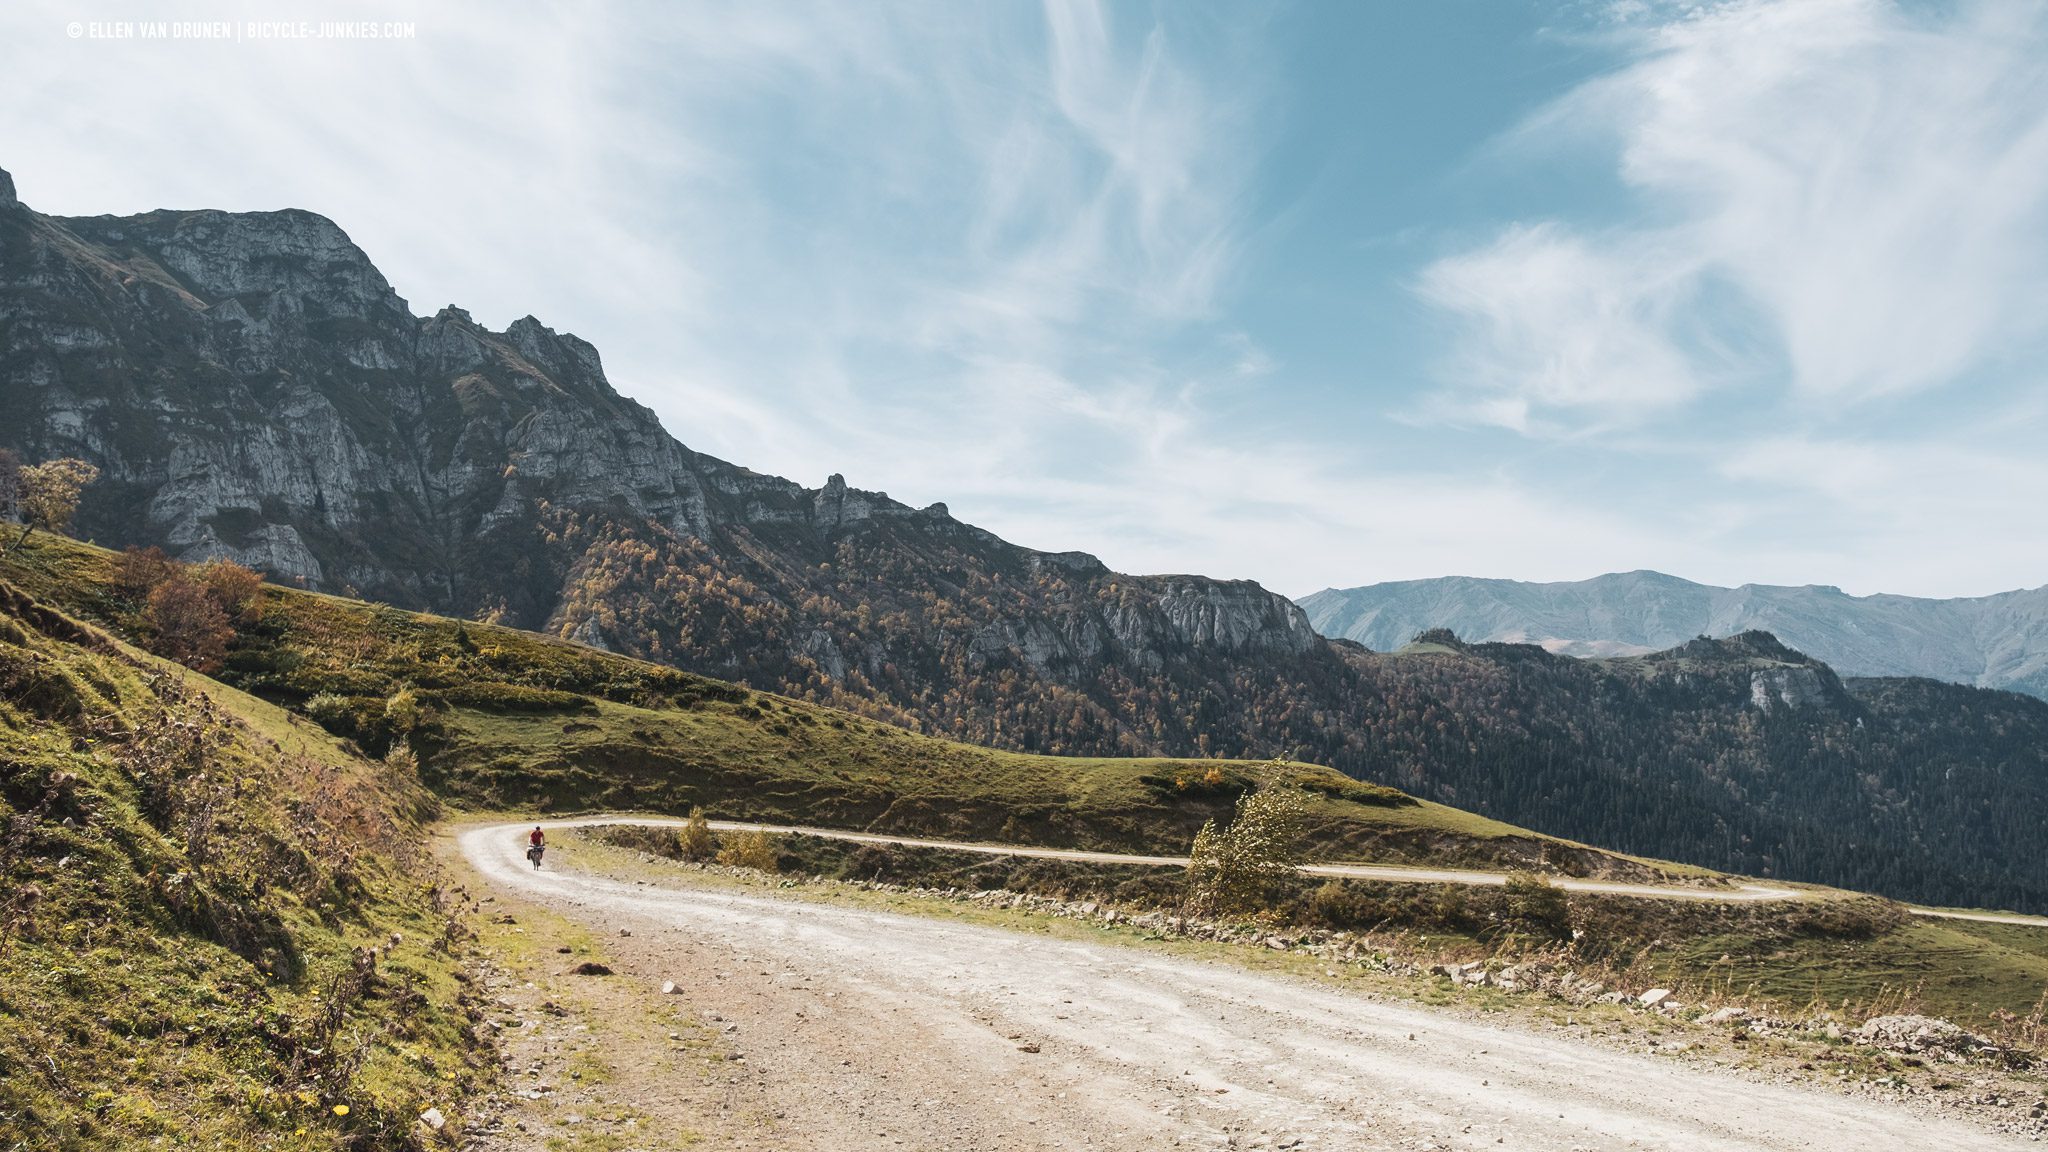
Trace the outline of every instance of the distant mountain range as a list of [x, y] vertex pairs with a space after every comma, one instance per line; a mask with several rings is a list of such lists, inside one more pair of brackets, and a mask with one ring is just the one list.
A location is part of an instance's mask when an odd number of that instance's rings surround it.
[[1652, 571], [1633, 571], [1572, 582], [1541, 583], [1457, 577], [1391, 582], [1318, 592], [1298, 601], [1319, 633], [1385, 651], [1397, 650], [1425, 629], [1447, 628], [1466, 640], [1536, 643], [1551, 651], [1574, 656], [1628, 656], [1666, 649], [1698, 636], [1724, 637], [1759, 629], [1848, 676], [1923, 676], [1962, 684], [2019, 691], [2048, 699], [2048, 586], [1976, 598], [1932, 599], [1892, 595], [1851, 596], [1830, 585], [1713, 587]]
[[[1299, 606], [1251, 582], [1113, 572], [1091, 555], [1024, 548], [953, 517], [943, 504], [914, 509], [833, 476], [816, 490], [691, 451], [606, 379], [597, 349], [528, 316], [494, 332], [455, 307], [417, 316], [337, 224], [308, 212], [159, 211], [131, 217], [64, 218], [30, 211], [0, 172], [0, 444], [35, 460], [80, 455], [104, 470], [81, 507], [76, 530], [110, 545], [160, 545], [186, 559], [228, 556], [312, 588], [515, 625], [985, 745], [1068, 755], [1294, 756], [1524, 826], [1620, 850], [1940, 902], [2048, 908], [2048, 860], [2037, 850], [2048, 815], [2048, 701], [1921, 680], [1849, 679], [1759, 633], [1606, 662], [1573, 660], [1529, 646], [1464, 643], [1447, 633], [1401, 657], [1318, 635]], [[1664, 636], [1681, 641], [1720, 625], [1673, 611]], [[1015, 815], [1048, 826], [1070, 818], [1057, 796]], [[1579, 629], [1559, 635], [1649, 644], [1650, 633]], [[1374, 638], [1398, 648], [1434, 615]], [[351, 706], [382, 708], [367, 680]]]

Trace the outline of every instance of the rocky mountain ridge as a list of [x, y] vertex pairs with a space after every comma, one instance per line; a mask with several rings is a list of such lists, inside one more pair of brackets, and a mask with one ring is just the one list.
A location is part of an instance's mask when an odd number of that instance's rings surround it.
[[[838, 538], [881, 530], [1021, 573], [1050, 570], [1083, 582], [1112, 576], [1094, 557], [1021, 549], [951, 517], [943, 504], [916, 510], [833, 477], [816, 490], [693, 452], [669, 435], [650, 411], [613, 390], [595, 347], [527, 316], [494, 333], [454, 306], [419, 318], [336, 224], [309, 212], [153, 212], [138, 217], [52, 218], [29, 212], [10, 197], [0, 218], [0, 319], [9, 335], [0, 368], [0, 403], [23, 418], [6, 439], [32, 456], [85, 455], [105, 470], [80, 515], [81, 530], [117, 542], [160, 542], [185, 559], [227, 556], [291, 581], [454, 614], [493, 613], [512, 622], [631, 648], [593, 614], [561, 614], [561, 584], [584, 558], [563, 547], [556, 527], [571, 516], [735, 550], [734, 533], [768, 538], [809, 565], [827, 561]], [[1252, 584], [1188, 576], [1146, 582], [1151, 595], [1078, 620], [1073, 613], [989, 622], [975, 643], [1013, 649], [1038, 668], [1121, 655], [1157, 667], [1160, 645], [1214, 645], [1230, 651], [1301, 651], [1316, 641], [1298, 607]], [[846, 643], [829, 635], [800, 645], [829, 654]]]
[[1851, 596], [1831, 586], [1744, 585], [1735, 589], [1704, 585], [1651, 571], [1637, 571], [1572, 582], [1542, 583], [1458, 577], [1383, 583], [1348, 589], [1326, 589], [1300, 601], [1319, 633], [1393, 651], [1425, 628], [1448, 628], [1468, 638], [1535, 643], [1564, 654], [1596, 657], [1640, 654], [1672, 647], [1695, 635], [1727, 636], [1749, 630], [1766, 630], [1850, 676], [1923, 676], [1982, 687], [2011, 689], [2048, 699], [2048, 586], [1975, 598], [1931, 599], [1892, 595]]
[[1696, 642], [1625, 660], [1575, 661], [1530, 645], [1446, 641], [1400, 656], [1318, 636], [1302, 608], [1252, 582], [1117, 574], [1085, 554], [1019, 548], [934, 506], [915, 509], [833, 477], [816, 490], [691, 451], [606, 379], [597, 350], [528, 316], [494, 333], [457, 308], [417, 317], [338, 226], [308, 212], [163, 212], [79, 220], [38, 215], [8, 197], [0, 211], [0, 443], [33, 459], [81, 455], [104, 469], [76, 521], [80, 532], [112, 545], [160, 544], [187, 558], [230, 555], [285, 579], [407, 607], [492, 619], [989, 746], [1071, 755], [1294, 756], [1514, 823], [1620, 850], [1943, 901], [2048, 906], [2048, 867], [2033, 850], [2048, 812], [2048, 703], [1920, 681], [1849, 680], [1763, 636]]

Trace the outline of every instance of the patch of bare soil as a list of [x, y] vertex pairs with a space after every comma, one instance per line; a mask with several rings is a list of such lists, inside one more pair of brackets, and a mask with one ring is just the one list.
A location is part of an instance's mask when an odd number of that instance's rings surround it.
[[[504, 891], [478, 899], [477, 975], [490, 1008], [483, 1024], [495, 1037], [502, 1065], [501, 1088], [484, 1101], [479, 1119], [458, 1140], [470, 1152], [654, 1152], [688, 1148], [775, 1149], [807, 1146], [786, 1138], [773, 1101], [715, 1013], [706, 1011], [699, 996], [667, 994], [643, 973], [656, 967], [628, 937], [605, 937], [532, 901]], [[471, 875], [471, 891], [489, 890]]]

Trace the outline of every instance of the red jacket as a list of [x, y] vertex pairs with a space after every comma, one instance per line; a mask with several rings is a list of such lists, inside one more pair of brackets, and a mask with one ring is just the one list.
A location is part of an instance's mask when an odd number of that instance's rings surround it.
[[541, 846], [544, 842], [544, 835], [540, 828], [536, 828], [530, 835], [530, 844], [534, 846]]

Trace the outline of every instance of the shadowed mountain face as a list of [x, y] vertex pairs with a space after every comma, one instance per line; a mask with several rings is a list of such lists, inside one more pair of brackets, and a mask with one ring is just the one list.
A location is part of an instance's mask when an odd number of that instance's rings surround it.
[[1300, 602], [1319, 632], [1387, 651], [1399, 647], [1424, 628], [1447, 628], [1466, 638], [1540, 644], [1553, 651], [1586, 656], [1628, 655], [1663, 649], [1698, 635], [1725, 636], [1748, 630], [1766, 630], [1850, 676], [1923, 676], [1982, 687], [2003, 688], [2048, 698], [2048, 586], [1984, 597], [1940, 600], [1888, 595], [1854, 597], [1834, 587], [1745, 585], [1735, 589], [1704, 585], [1645, 570], [1574, 582], [1538, 583], [1457, 577], [1385, 583], [1316, 593]]
[[77, 529], [111, 545], [158, 544], [188, 559], [225, 555], [309, 586], [464, 616], [484, 616], [988, 745], [1063, 754], [1297, 756], [1518, 824], [1616, 849], [1936, 901], [2048, 906], [2048, 861], [2035, 849], [2048, 814], [2048, 703], [1913, 681], [1849, 681], [1765, 636], [1745, 636], [1631, 659], [1581, 662], [1520, 645], [1466, 645], [1447, 635], [1421, 655], [1385, 655], [1317, 636], [1301, 608], [1253, 583], [1112, 573], [1091, 556], [1020, 548], [950, 516], [942, 504], [917, 510], [833, 478], [815, 490], [690, 451], [606, 381], [596, 349], [529, 318], [492, 333], [455, 308], [418, 318], [335, 224], [309, 213], [176, 212], [87, 219], [44, 217], [17, 203], [0, 184], [0, 443], [35, 459], [79, 455], [102, 466]]

